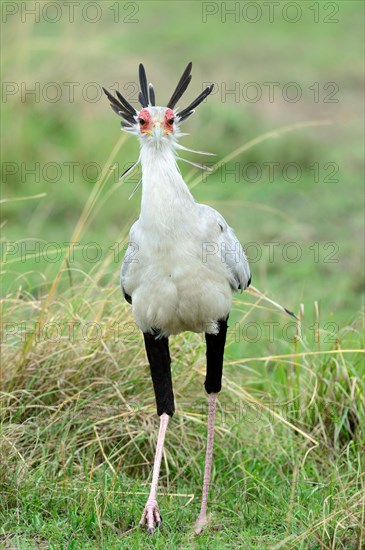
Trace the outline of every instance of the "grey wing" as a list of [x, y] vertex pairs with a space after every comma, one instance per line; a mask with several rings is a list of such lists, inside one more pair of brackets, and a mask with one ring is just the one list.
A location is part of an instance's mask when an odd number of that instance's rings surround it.
[[227, 226], [222, 232], [220, 241], [221, 243], [221, 254], [222, 258], [230, 269], [233, 278], [230, 281], [232, 288], [237, 291], [246, 289], [251, 284], [251, 275], [248, 261], [244, 251], [240, 243], [234, 233], [231, 227]]
[[201, 207], [203, 216], [209, 219], [209, 223], [218, 226], [218, 252], [230, 271], [230, 283], [233, 290], [244, 290], [251, 284], [251, 276], [249, 264], [245, 253], [233, 230], [227, 223], [221, 214], [211, 207], [204, 205], [198, 205]]
[[120, 275], [120, 282], [122, 290], [124, 297], [128, 303], [132, 304], [132, 297], [126, 292], [125, 287], [125, 281], [127, 277], [131, 264], [135, 261], [136, 252], [138, 249], [138, 245], [136, 242], [136, 238], [138, 219], [133, 225], [130, 230], [129, 237], [129, 241], [122, 265]]

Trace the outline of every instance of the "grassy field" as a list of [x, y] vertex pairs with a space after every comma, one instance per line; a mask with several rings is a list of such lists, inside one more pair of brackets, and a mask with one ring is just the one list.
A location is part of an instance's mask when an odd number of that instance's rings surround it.
[[[104, 2], [75, 5], [73, 15], [62, 1], [57, 11], [50, 2], [3, 3], [2, 22], [2, 339], [0, 469], [0, 548], [15, 548], [127, 548], [360, 549], [364, 547], [364, 446], [363, 175], [363, 3], [354, 1], [300, 3], [300, 11], [290, 2], [280, 2], [272, 13], [266, 4], [241, 2], [235, 16], [223, 12], [236, 3], [162, 2]], [[193, 60], [193, 81], [185, 102], [200, 92], [204, 83], [216, 82], [216, 91], [185, 126], [184, 146], [214, 152], [215, 171], [209, 177], [182, 163], [181, 169], [197, 200], [218, 208], [236, 231], [250, 258], [254, 285], [301, 316], [301, 327], [246, 293], [236, 296], [230, 323], [223, 384], [217, 418], [214, 472], [210, 496], [211, 526], [197, 539], [191, 529], [199, 510], [206, 434], [207, 400], [204, 390], [204, 343], [201, 335], [184, 334], [171, 340], [177, 410], [169, 428], [161, 472], [160, 507], [165, 525], [151, 538], [137, 526], [148, 493], [158, 425], [151, 382], [141, 336], [119, 291], [119, 271], [131, 223], [139, 216], [140, 191], [127, 201], [140, 177], [137, 173], [121, 183], [118, 174], [138, 156], [138, 145], [132, 137], [120, 136], [118, 122], [100, 92], [100, 85], [119, 89], [135, 102], [138, 63], [142, 61], [162, 103], [166, 102], [186, 63]], [[188, 160], [201, 161], [198, 156], [186, 153]]]

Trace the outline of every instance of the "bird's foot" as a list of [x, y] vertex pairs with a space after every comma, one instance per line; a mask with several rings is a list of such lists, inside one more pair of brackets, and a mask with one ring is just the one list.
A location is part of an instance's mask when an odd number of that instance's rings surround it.
[[149, 498], [145, 506], [140, 523], [143, 528], [147, 524], [147, 530], [148, 534], [153, 534], [155, 530], [155, 526], [159, 527], [162, 521], [162, 518], [160, 514], [158, 505], [156, 499]]
[[207, 519], [206, 514], [202, 515], [199, 515], [199, 516], [195, 523], [194, 530], [195, 535], [200, 535], [203, 531], [207, 525]]

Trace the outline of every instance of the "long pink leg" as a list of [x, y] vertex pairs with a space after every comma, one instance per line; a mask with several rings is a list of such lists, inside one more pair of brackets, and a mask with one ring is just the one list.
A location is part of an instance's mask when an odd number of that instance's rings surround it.
[[214, 436], [214, 424], [216, 409], [216, 402], [218, 393], [209, 393], [208, 431], [207, 444], [206, 453], [204, 475], [201, 509], [197, 520], [195, 524], [195, 534], [197, 535], [201, 533], [207, 524], [207, 518], [206, 514], [207, 510], [207, 502], [210, 482], [212, 463]]
[[153, 469], [153, 474], [149, 497], [145, 506], [140, 523], [142, 527], [147, 523], [147, 532], [150, 534], [154, 534], [155, 522], [158, 527], [161, 522], [161, 518], [157, 502], [156, 495], [160, 469], [163, 450], [166, 431], [170, 417], [168, 414], [164, 413], [160, 416], [160, 425], [156, 450]]

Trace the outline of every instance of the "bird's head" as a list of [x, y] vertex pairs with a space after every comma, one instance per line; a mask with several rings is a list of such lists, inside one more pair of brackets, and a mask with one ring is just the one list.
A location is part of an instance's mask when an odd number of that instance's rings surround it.
[[137, 131], [139, 136], [143, 139], [155, 140], [157, 144], [164, 136], [168, 139], [178, 134], [178, 126], [176, 122], [177, 118], [174, 112], [171, 108], [158, 107], [154, 106], [145, 107], [140, 110], [137, 116]]
[[156, 144], [159, 148], [163, 142], [172, 143], [181, 135], [180, 127], [180, 123], [186, 119], [195, 112], [195, 108], [210, 94], [213, 88], [213, 83], [209, 86], [187, 107], [180, 111], [176, 108], [177, 103], [185, 92], [192, 78], [191, 74], [192, 64], [190, 61], [183, 73], [166, 107], [156, 106], [156, 101], [154, 89], [152, 84], [147, 85], [147, 79], [144, 67], [140, 63], [139, 70], [139, 78], [140, 84], [139, 101], [142, 107], [142, 110], [136, 110], [122, 95], [119, 91], [116, 91], [116, 98], [104, 88], [103, 89], [110, 102], [111, 107], [116, 114], [123, 118], [122, 126], [125, 131], [136, 134], [140, 138], [141, 144], [145, 143]]

